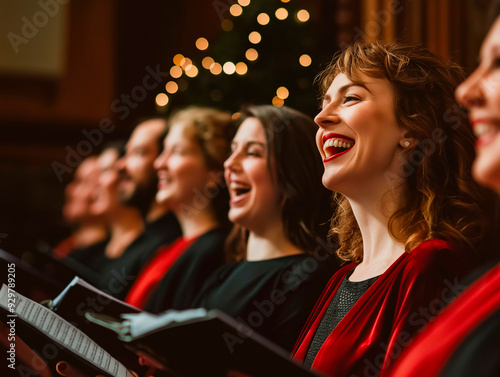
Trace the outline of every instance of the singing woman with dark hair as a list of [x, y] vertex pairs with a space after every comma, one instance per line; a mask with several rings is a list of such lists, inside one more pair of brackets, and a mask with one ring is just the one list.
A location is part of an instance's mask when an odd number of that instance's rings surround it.
[[327, 240], [328, 221], [331, 215], [330, 194], [321, 184], [322, 166], [315, 153], [314, 136], [316, 129], [312, 119], [297, 111], [285, 107], [279, 108], [272, 106], [253, 106], [242, 113], [241, 123], [232, 143], [232, 153], [225, 163], [225, 177], [230, 193], [229, 219], [235, 224], [228, 247], [229, 256], [237, 261], [222, 268], [205, 284], [193, 306], [218, 309], [240, 320], [257, 332], [290, 351], [310, 311], [336, 266], [334, 252]]

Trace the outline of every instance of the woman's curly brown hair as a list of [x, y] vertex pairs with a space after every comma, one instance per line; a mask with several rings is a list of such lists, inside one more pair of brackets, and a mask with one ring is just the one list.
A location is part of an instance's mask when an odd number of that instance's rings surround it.
[[[360, 81], [359, 73], [375, 78], [387, 79], [394, 89], [396, 101], [395, 114], [399, 125], [408, 131], [408, 136], [418, 141], [406, 151], [407, 160], [399, 176], [392, 177], [394, 184], [402, 183], [404, 202], [391, 216], [389, 222], [389, 231], [392, 237], [405, 244], [406, 252], [428, 239], [437, 238], [446, 240], [458, 246], [474, 249], [484, 237], [488, 224], [488, 202], [492, 196], [473, 181], [471, 174], [471, 166], [474, 159], [474, 136], [467, 122], [467, 114], [454, 102], [454, 90], [465, 77], [462, 68], [452, 63], [446, 63], [428, 50], [419, 46], [412, 46], [396, 43], [391, 44], [358, 42], [348, 47], [337, 55], [332, 62], [317, 78], [323, 96], [337, 75], [343, 72], [351, 81]], [[341, 244], [338, 254], [341, 259], [358, 263], [362, 261], [363, 243], [360, 231], [348, 200], [343, 195], [336, 193], [333, 198], [338, 207], [332, 221], [330, 234]]]

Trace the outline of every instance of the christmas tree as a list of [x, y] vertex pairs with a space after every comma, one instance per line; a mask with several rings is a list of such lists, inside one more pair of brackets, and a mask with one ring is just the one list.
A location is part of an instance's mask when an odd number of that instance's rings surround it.
[[167, 111], [192, 104], [211, 106], [236, 112], [242, 105], [250, 103], [263, 104], [286, 105], [303, 111], [311, 115], [316, 113], [318, 106], [317, 94], [313, 84], [314, 78], [331, 57], [333, 51], [325, 51], [320, 44], [321, 40], [318, 24], [314, 20], [315, 15], [293, 0], [239, 0], [233, 3], [228, 3], [223, 0], [217, 0], [213, 3], [221, 19], [221, 31], [214, 40], [209, 41], [202, 37], [193, 42], [193, 49], [188, 53], [172, 56], [170, 72], [171, 77], [164, 88], [156, 97], [156, 103], [160, 111]]

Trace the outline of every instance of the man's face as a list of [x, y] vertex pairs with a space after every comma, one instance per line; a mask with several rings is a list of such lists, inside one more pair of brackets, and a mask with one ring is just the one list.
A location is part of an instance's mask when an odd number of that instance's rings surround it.
[[130, 137], [126, 147], [126, 154], [118, 163], [120, 177], [120, 181], [118, 187], [120, 201], [125, 204], [137, 207], [144, 212], [148, 211], [155, 197], [157, 186], [157, 177], [156, 172], [153, 166], [153, 162], [159, 154], [159, 140], [162, 136], [165, 128], [165, 124], [163, 120], [154, 119], [143, 122], [137, 126]]
[[95, 156], [91, 156], [82, 161], [76, 170], [74, 178], [68, 185], [65, 192], [66, 196], [66, 201], [63, 210], [63, 214], [66, 221], [72, 225], [78, 225], [86, 221], [92, 220], [94, 217], [90, 209], [93, 201], [100, 173], [100, 169], [98, 164], [98, 160]]

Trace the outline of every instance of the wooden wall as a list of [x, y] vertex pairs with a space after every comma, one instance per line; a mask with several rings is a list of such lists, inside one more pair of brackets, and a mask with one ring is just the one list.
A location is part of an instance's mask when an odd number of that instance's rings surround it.
[[493, 20], [498, 12], [500, 0], [359, 0], [361, 15], [359, 21], [360, 34], [368, 40], [381, 40], [387, 42], [399, 40], [417, 44], [422, 44], [434, 52], [447, 59], [450, 58], [464, 66], [469, 73], [475, 68], [480, 44]]

